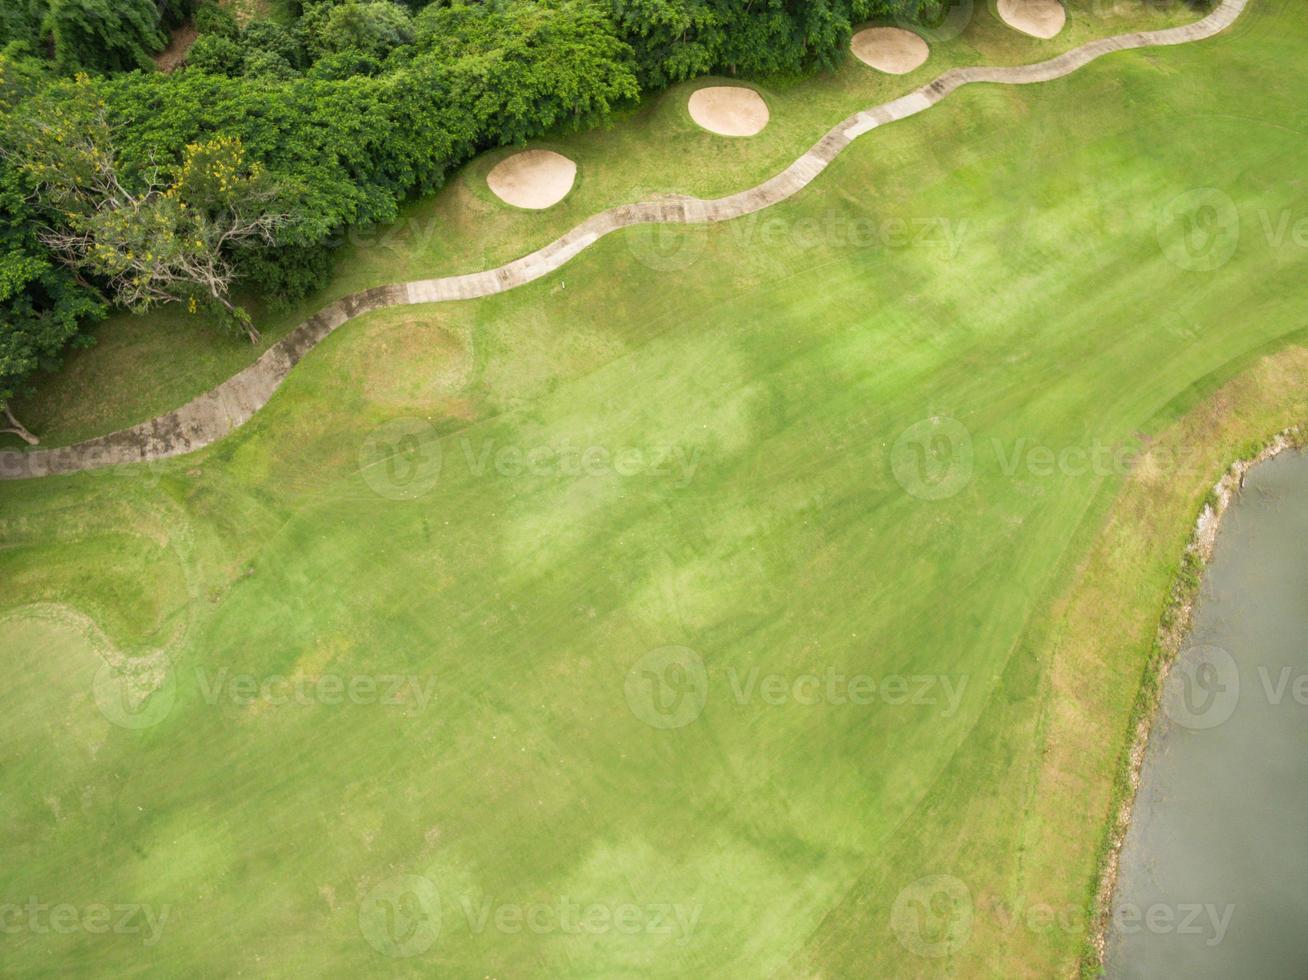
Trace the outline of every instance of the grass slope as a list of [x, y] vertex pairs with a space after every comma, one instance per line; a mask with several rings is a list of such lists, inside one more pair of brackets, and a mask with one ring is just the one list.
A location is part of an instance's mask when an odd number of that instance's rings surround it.
[[[1308, 83], [1301, 56], [1308, 28], [1287, 6], [1260, 2], [1232, 35], [1194, 47], [1115, 56], [1063, 81], [1026, 89], [976, 88], [855, 145], [802, 196], [754, 219], [710, 229], [636, 229], [605, 240], [557, 276], [485, 301], [373, 314], [329, 338], [250, 424], [206, 452], [159, 465], [0, 487], [0, 634], [11, 679], [0, 699], [0, 901], [169, 905], [161, 936], [20, 931], [3, 937], [7, 971], [451, 976], [1049, 975], [1075, 968], [1118, 754], [1174, 558], [1217, 459], [1302, 412], [1303, 356], [1258, 357], [1303, 339], [1303, 247], [1264, 233], [1262, 216], [1308, 217], [1308, 195], [1291, 152]], [[1156, 233], [1160, 208], [1199, 185], [1231, 196], [1244, 228], [1228, 264], [1198, 273], [1169, 262]], [[433, 702], [272, 704], [212, 691], [221, 670], [257, 678], [403, 675], [434, 686]], [[932, 415], [958, 419], [973, 447], [973, 475], [938, 501], [905, 492], [920, 473], [894, 447], [904, 431]], [[439, 892], [440, 938], [409, 959], [377, 952], [377, 888], [406, 873], [427, 877]], [[639, 666], [669, 645], [691, 648], [705, 665], [706, 704], [684, 727], [652, 728]], [[155, 664], [160, 650], [173, 660], [172, 678], [146, 706], [167, 716], [139, 730], [109, 723], [95, 699], [98, 664]], [[1064, 451], [1139, 447], [1144, 436], [1195, 452], [1185, 466], [1095, 467]], [[798, 697], [773, 698], [761, 677], [863, 676], [891, 686], [861, 705], [801, 685]], [[948, 678], [958, 703], [900, 704], [893, 676]], [[377, 460], [371, 432], [399, 416], [416, 420], [399, 459]], [[918, 881], [932, 874], [966, 886], [966, 908], [942, 909]], [[917, 227], [963, 231], [961, 248], [896, 237]], [[414, 925], [412, 900], [393, 907], [396, 942]], [[594, 446], [580, 474], [557, 453]], [[1066, 913], [1067, 926], [1043, 927], [1031, 908]], [[592, 909], [591, 928], [567, 928], [574, 906]], [[667, 447], [688, 465], [652, 466]]]

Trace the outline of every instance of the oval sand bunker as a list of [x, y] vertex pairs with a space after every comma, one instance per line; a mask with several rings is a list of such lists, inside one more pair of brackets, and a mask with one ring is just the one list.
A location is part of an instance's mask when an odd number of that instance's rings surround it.
[[496, 195], [507, 203], [518, 207], [530, 209], [544, 209], [556, 204], [566, 196], [574, 184], [577, 168], [575, 162], [557, 153], [546, 150], [525, 150], [504, 159], [494, 166], [487, 176], [487, 184]]
[[769, 111], [763, 99], [753, 90], [737, 86], [713, 86], [699, 89], [690, 96], [688, 110], [693, 120], [703, 128], [720, 135], [741, 137], [757, 135], [769, 122]]
[[1042, 39], [1054, 38], [1062, 29], [1066, 21], [1066, 10], [1058, 0], [998, 0], [998, 14], [1011, 27], [1023, 33]]
[[873, 27], [857, 32], [851, 40], [851, 49], [859, 60], [880, 71], [892, 74], [906, 74], [921, 66], [929, 57], [929, 48], [924, 39], [911, 31], [892, 27]]

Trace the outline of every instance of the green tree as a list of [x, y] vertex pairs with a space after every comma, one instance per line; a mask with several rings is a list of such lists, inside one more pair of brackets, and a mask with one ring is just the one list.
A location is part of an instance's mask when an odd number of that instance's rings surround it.
[[245, 59], [245, 53], [238, 41], [220, 34], [201, 34], [186, 54], [186, 66], [218, 75], [235, 76], [242, 73]]
[[243, 63], [242, 73], [248, 77], [275, 80], [285, 80], [296, 77], [299, 73], [295, 69], [283, 56], [273, 51], [256, 49], [246, 52]]
[[193, 20], [196, 30], [202, 35], [218, 35], [234, 40], [241, 34], [241, 29], [231, 12], [212, 0], [207, 0], [196, 7]]
[[303, 43], [302, 31], [298, 29], [289, 29], [273, 22], [256, 20], [250, 23], [241, 31], [240, 40], [248, 55], [256, 51], [263, 51], [278, 55], [293, 68], [301, 69], [306, 66], [307, 61]]
[[389, 0], [369, 0], [335, 3], [328, 1], [314, 6], [306, 12], [303, 23], [313, 49], [319, 56], [353, 50], [379, 59], [395, 48], [413, 41], [413, 23], [407, 9]]
[[413, 60], [413, 74], [436, 91], [444, 91], [480, 130], [485, 144], [497, 145], [522, 141], [556, 126], [580, 127], [604, 118], [616, 104], [638, 98], [640, 92], [630, 47], [616, 37], [611, 20], [603, 9], [585, 0], [515, 1], [491, 7], [461, 3], [450, 7], [427, 7], [417, 19], [419, 56]]
[[50, 0], [41, 27], [42, 35], [52, 42], [55, 64], [65, 73], [80, 70], [111, 72], [138, 69], [153, 70], [152, 55], [165, 48], [167, 38], [162, 26], [161, 10], [154, 0]]
[[53, 370], [66, 346], [84, 336], [85, 329], [103, 316], [105, 308], [93, 290], [77, 282], [69, 271], [55, 265], [36, 235], [37, 219], [30, 206], [20, 175], [0, 158], [0, 412], [4, 417], [0, 431], [15, 434], [33, 445], [39, 440], [16, 419], [11, 407], [12, 398], [30, 393], [32, 376], [40, 369]]
[[278, 193], [260, 164], [248, 162], [241, 140], [224, 136], [187, 146], [181, 164], [167, 173], [155, 168], [142, 175], [135, 190], [123, 175], [104, 104], [84, 78], [76, 86], [81, 99], [71, 107], [59, 103], [30, 113], [14, 127], [14, 153], [20, 168], [63, 221], [38, 230], [39, 241], [70, 269], [102, 280], [117, 303], [139, 312], [164, 303], [185, 302], [193, 313], [204, 307], [226, 325], [241, 329], [256, 344], [260, 338], [247, 313], [229, 299], [235, 273], [233, 253], [258, 243], [271, 244], [286, 216], [273, 208]]

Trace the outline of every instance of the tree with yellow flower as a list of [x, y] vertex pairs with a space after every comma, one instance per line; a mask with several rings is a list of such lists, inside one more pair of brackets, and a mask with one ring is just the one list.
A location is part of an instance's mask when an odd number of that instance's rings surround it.
[[16, 135], [7, 152], [37, 187], [42, 200], [63, 219], [39, 230], [40, 241], [80, 276], [102, 285], [116, 303], [138, 312], [166, 303], [181, 302], [214, 314], [223, 325], [240, 330], [256, 345], [261, 337], [246, 311], [231, 301], [230, 294], [236, 275], [234, 256], [240, 249], [276, 243], [276, 231], [289, 217], [277, 208], [278, 190], [258, 163], [248, 160], [241, 140], [222, 136], [186, 146], [181, 163], [171, 169], [155, 168], [130, 183], [122, 176], [114, 147], [113, 128], [89, 83], [83, 80], [76, 110], [33, 111], [15, 125]]

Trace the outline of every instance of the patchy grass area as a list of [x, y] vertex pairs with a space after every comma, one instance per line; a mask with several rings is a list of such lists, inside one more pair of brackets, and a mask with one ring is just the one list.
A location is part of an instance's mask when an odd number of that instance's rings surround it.
[[[374, 313], [331, 336], [251, 423], [209, 450], [158, 465], [0, 486], [0, 633], [12, 675], [0, 701], [0, 795], [5, 801], [0, 897], [72, 904], [135, 903], [166, 918], [159, 933], [20, 932], [4, 937], [7, 968], [196, 973], [501, 976], [1052, 976], [1077, 968], [1112, 784], [1159, 609], [1194, 512], [1229, 455], [1304, 415], [1304, 248], [1282, 229], [1308, 216], [1294, 140], [1308, 86], [1308, 25], [1287, 7], [1259, 2], [1231, 35], [1188, 48], [1120, 54], [1048, 86], [967, 89], [927, 113], [858, 142], [799, 197], [756, 217], [709, 229], [635, 229], [607, 238], [554, 277], [485, 301]], [[473, 178], [483, 159], [426, 210], [469, 208], [464, 251], [356, 250], [336, 292], [528, 249], [580, 216], [495, 211]], [[649, 106], [645, 125], [568, 142], [593, 207], [629, 192], [641, 165], [630, 152], [587, 174], [584, 141], [676, 143], [681, 101]], [[728, 190], [794, 154], [762, 142], [766, 158], [669, 169], [663, 185]], [[136, 405], [179, 397], [202, 373], [182, 364]], [[848, 68], [806, 125], [819, 132], [840, 114]], [[1217, 214], [1188, 245], [1173, 218], [1193, 205]], [[132, 386], [85, 368], [82, 398]], [[92, 432], [127, 401], [59, 429]]]

